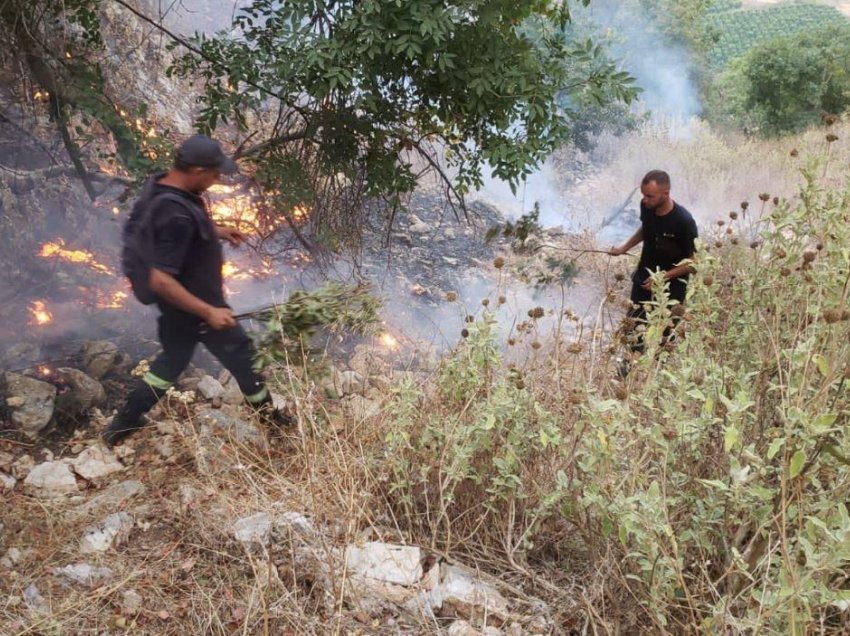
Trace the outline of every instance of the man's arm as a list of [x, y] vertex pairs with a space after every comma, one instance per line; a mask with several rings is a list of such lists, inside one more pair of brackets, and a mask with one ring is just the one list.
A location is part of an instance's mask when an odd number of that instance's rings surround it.
[[151, 268], [149, 280], [150, 289], [168, 303], [184, 311], [200, 318], [216, 331], [237, 326], [231, 309], [214, 307], [192, 294], [170, 274], [155, 268]]
[[238, 247], [244, 242], [245, 236], [243, 232], [235, 228], [219, 225], [215, 225], [216, 234], [219, 239], [225, 240], [233, 246]]
[[643, 227], [641, 226], [625, 243], [618, 247], [612, 247], [608, 250], [608, 254], [614, 256], [619, 256], [628, 252], [633, 247], [642, 242], [644, 238]]

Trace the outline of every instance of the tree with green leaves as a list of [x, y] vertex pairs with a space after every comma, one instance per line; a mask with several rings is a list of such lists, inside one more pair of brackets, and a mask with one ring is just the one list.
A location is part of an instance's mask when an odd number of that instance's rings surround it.
[[[450, 202], [462, 208], [465, 193], [482, 184], [485, 170], [515, 185], [569, 136], [572, 116], [581, 105], [631, 101], [637, 93], [630, 79], [593, 42], [569, 40], [562, 28], [570, 19], [569, 3], [540, 0], [450, 0], [257, 0], [236, 16], [234, 32], [181, 43], [191, 50], [173, 70], [185, 76], [203, 79], [205, 91], [199, 128], [208, 134], [226, 122], [238, 125], [244, 141], [237, 155], [252, 160], [263, 184], [278, 195], [278, 209], [284, 211], [297, 204], [311, 206], [315, 235], [356, 238], [364, 222], [357, 212], [364, 200], [383, 201], [391, 218], [424, 171], [436, 172]], [[559, 107], [557, 97], [567, 95], [576, 107], [570, 111]]]
[[717, 110], [729, 121], [744, 123], [748, 130], [764, 135], [777, 135], [795, 132], [819, 122], [825, 114], [840, 115], [850, 107], [850, 27], [831, 26], [817, 31], [811, 31], [789, 38], [780, 38], [759, 46], [735, 62], [719, 83]]

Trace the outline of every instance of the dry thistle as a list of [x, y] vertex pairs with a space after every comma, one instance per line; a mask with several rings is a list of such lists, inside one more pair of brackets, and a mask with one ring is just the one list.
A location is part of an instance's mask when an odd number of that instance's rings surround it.
[[519, 390], [524, 390], [526, 387], [524, 380], [520, 379], [518, 379], [515, 384], [515, 387]]
[[737, 211], [730, 211], [729, 215], [730, 219], [735, 220], [738, 218], [738, 214]]
[[738, 245], [739, 241], [737, 237], [732, 237], [730, 242], [734, 245]]
[[726, 221], [721, 219], [716, 222], [718, 226], [718, 227], [722, 227], [725, 225]]
[[514, 338], [510, 338], [506, 341], [509, 346], [513, 346], [516, 344], [516, 340]]
[[795, 148], [794, 148], [789, 153], [791, 157], [798, 157], [799, 153], [799, 151]]
[[787, 254], [784, 249], [778, 247], [774, 253], [775, 257], [779, 259], [784, 259], [787, 255]]
[[750, 204], [746, 201], [742, 201], [744, 202], [741, 202], [740, 206], [743, 211], [745, 211], [748, 209], [749, 205]]
[[625, 279], [625, 275], [622, 273], [617, 273], [614, 278], [615, 278], [616, 281], [621, 282]]
[[824, 245], [822, 242], [818, 242], [815, 247], [816, 250], [818, 251], [822, 251], [824, 247]]
[[461, 336], [464, 338], [468, 338], [470, 334], [469, 330], [465, 328], [461, 330]]
[[713, 286], [714, 280], [713, 276], [709, 275], [705, 275], [702, 280], [703, 284], [707, 287]]
[[832, 143], [838, 140], [839, 138], [838, 136], [832, 133], [830, 133], [825, 136], [827, 143]]
[[493, 262], [494, 267], [497, 269], [501, 269], [505, 264], [504, 258], [500, 257], [496, 257]]
[[759, 195], [759, 199], [764, 202], [766, 202], [771, 198], [769, 193], [762, 193], [760, 194]]
[[583, 347], [579, 342], [574, 342], [569, 344], [566, 348], [567, 352], [573, 354], [577, 354], [582, 353]]
[[536, 351], [542, 348], [542, 344], [538, 341], [533, 341], [531, 344], [532, 349]]
[[680, 317], [684, 316], [685, 312], [685, 307], [681, 304], [675, 304], [671, 309], [671, 313], [673, 316]]
[[507, 301], [506, 297], [504, 295], [500, 295], [498, 298], [498, 302], [501, 306], [501, 304], [505, 304]]
[[619, 400], [624, 401], [628, 398], [629, 394], [628, 389], [624, 386], [620, 385], [615, 388], [614, 393], [615, 397]]
[[718, 240], [719, 241], [715, 241], [714, 246], [717, 248], [721, 248], [722, 246], [722, 242]]
[[786, 277], [790, 276], [791, 272], [791, 270], [787, 267], [782, 267], [780, 270], [780, 274], [782, 277]]
[[731, 227], [730, 227], [726, 229], [726, 234], [729, 235], [733, 234], [733, 231]]
[[774, 205], [778, 205], [780, 201], [779, 197], [777, 196], [773, 198], [773, 203]]
[[832, 126], [838, 121], [838, 117], [834, 114], [830, 113], [824, 113], [822, 116], [822, 121], [824, 125], [828, 126]]
[[750, 248], [755, 250], [756, 249], [760, 246], [761, 242], [757, 240], [753, 240], [749, 245]]
[[542, 318], [545, 314], [544, 308], [538, 306], [528, 311], [528, 316], [533, 319], [537, 319]]
[[471, 315], [467, 315], [465, 318], [465, 322], [468, 323], [474, 323], [475, 321], [475, 317]]
[[457, 300], [458, 296], [457, 292], [451, 291], [450, 291], [446, 293], [446, 300], [449, 302], [453, 302]]
[[802, 256], [804, 262], [809, 263], [815, 260], [816, 256], [817, 256], [817, 252], [813, 250], [808, 249], [803, 252]]
[[486, 298], [483, 298], [481, 302], [482, 306], [486, 307], [489, 306], [490, 301]]
[[828, 324], [833, 324], [840, 321], [842, 314], [840, 310], [836, 309], [827, 309], [822, 312], [821, 316], [824, 321]]

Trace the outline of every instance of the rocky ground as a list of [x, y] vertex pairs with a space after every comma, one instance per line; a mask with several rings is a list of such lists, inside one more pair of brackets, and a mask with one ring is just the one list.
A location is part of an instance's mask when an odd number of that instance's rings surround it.
[[0, 498], [4, 510], [0, 530], [0, 634], [118, 633], [169, 634], [207, 633], [496, 634], [550, 633], [553, 629], [549, 607], [512, 585], [409, 540], [362, 483], [341, 483], [359, 473], [338, 463], [355, 460], [327, 449], [369, 434], [365, 424], [380, 413], [390, 385], [405, 373], [415, 381], [426, 381], [427, 372], [394, 371], [393, 354], [384, 348], [361, 343], [345, 364], [339, 363], [314, 381], [289, 369], [290, 395], [298, 394], [299, 424], [287, 430], [268, 429], [241, 402], [238, 389], [226, 372], [214, 377], [194, 368], [185, 374], [174, 391], [151, 412], [149, 426], [112, 451], [99, 444], [95, 433], [109, 421], [102, 412], [118, 399], [114, 388], [127, 382], [128, 358], [112, 342], [86, 342], [75, 361], [81, 368], [63, 367], [44, 379], [11, 372], [2, 373], [4, 422], [0, 437]]

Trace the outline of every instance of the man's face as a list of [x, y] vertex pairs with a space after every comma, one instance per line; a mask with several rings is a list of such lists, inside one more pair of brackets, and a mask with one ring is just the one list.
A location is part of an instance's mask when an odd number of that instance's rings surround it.
[[646, 184], [641, 186], [641, 192], [643, 196], [642, 203], [647, 209], [655, 211], [665, 204], [669, 199], [669, 187], [661, 188], [654, 180]]
[[193, 168], [192, 172], [193, 180], [191, 186], [191, 191], [197, 194], [202, 193], [218, 182], [221, 176], [221, 172], [217, 169], [197, 168]]

